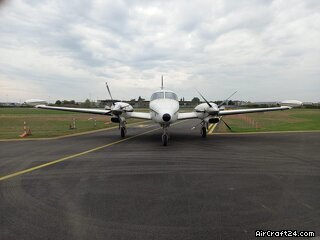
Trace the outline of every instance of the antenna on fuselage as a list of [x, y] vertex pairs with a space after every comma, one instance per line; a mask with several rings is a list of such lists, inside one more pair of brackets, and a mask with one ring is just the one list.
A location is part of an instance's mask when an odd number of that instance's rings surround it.
[[163, 90], [163, 76], [162, 74], [161, 85], [161, 90]]

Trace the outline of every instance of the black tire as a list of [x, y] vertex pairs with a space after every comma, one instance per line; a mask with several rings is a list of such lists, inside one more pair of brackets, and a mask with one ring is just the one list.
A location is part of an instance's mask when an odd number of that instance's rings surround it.
[[162, 142], [163, 146], [167, 146], [168, 142], [168, 135], [164, 134], [162, 136]]
[[206, 138], [207, 134], [207, 131], [205, 127], [202, 127], [201, 130], [201, 136], [204, 138]]
[[126, 129], [123, 127], [121, 127], [121, 137], [124, 138], [126, 134]]

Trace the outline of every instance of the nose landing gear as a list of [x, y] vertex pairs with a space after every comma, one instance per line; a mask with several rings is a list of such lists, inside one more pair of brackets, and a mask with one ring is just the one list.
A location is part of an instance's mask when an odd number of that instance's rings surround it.
[[167, 126], [163, 126], [163, 130], [162, 141], [163, 146], [167, 146], [169, 138], [168, 132], [168, 128]]

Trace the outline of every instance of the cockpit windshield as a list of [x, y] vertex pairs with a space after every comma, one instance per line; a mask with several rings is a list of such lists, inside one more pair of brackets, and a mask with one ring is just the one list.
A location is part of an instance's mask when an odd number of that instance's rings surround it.
[[152, 101], [158, 99], [163, 99], [163, 98], [167, 99], [171, 99], [179, 101], [178, 100], [178, 98], [176, 94], [172, 92], [157, 92], [153, 94], [152, 93], [151, 100]]
[[157, 93], [153, 93], [151, 97], [151, 101], [158, 99], [163, 99], [164, 97], [164, 92], [155, 92]]
[[178, 102], [178, 98], [176, 94], [172, 92], [165, 92], [165, 97], [166, 99], [170, 99], [177, 100]]

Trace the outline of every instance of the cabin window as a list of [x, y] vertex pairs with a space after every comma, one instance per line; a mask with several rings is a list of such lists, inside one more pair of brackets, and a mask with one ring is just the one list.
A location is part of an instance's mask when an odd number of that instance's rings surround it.
[[166, 92], [165, 94], [165, 98], [168, 99], [172, 99], [178, 101], [178, 98], [176, 94], [172, 92]]
[[152, 101], [158, 99], [163, 99], [164, 97], [164, 92], [157, 92], [153, 94], [152, 93], [151, 100]]

